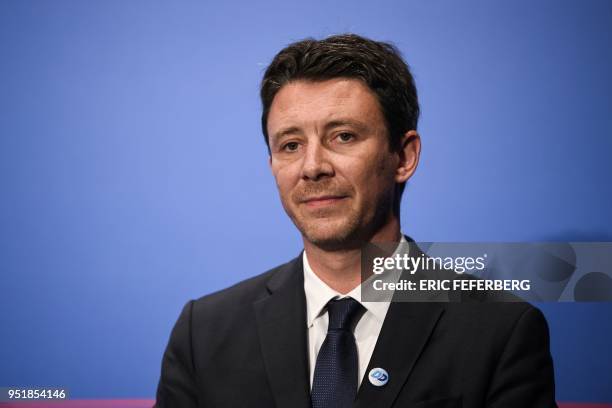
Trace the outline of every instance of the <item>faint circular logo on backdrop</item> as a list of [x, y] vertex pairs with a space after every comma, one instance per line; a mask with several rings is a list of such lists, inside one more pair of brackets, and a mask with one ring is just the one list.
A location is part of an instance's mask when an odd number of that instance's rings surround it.
[[602, 272], [589, 272], [580, 278], [575, 285], [574, 290], [574, 297], [576, 301], [593, 302], [612, 301], [612, 278], [608, 275]]

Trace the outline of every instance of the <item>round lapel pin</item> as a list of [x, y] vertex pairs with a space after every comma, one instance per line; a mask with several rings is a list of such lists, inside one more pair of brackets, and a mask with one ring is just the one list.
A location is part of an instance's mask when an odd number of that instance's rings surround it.
[[368, 377], [371, 384], [378, 387], [383, 386], [388, 383], [389, 377], [389, 376], [386, 370], [382, 368], [373, 368], [369, 373]]

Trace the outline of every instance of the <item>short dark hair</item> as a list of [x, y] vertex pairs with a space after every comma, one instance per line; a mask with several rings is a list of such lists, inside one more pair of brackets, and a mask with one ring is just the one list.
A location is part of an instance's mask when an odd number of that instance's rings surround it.
[[292, 81], [298, 80], [321, 81], [337, 78], [352, 78], [361, 80], [373, 91], [379, 102], [386, 122], [391, 148], [398, 149], [401, 136], [409, 130], [416, 130], [420, 111], [414, 80], [407, 65], [396, 47], [390, 43], [374, 41], [355, 34], [340, 34], [322, 40], [306, 39], [290, 44], [279, 52], [267, 68], [261, 83], [260, 93], [263, 109], [261, 121], [263, 134], [269, 151], [269, 136], [267, 130], [267, 120], [274, 97], [283, 86]]

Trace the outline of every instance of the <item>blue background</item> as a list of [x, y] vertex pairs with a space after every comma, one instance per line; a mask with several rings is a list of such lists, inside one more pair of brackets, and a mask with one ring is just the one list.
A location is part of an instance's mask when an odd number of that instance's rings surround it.
[[[491, 241], [594, 240], [612, 241], [612, 3], [608, 1], [497, 1], [259, 2], [49, 1], [1, 0], [0, 9], [0, 385], [54, 385], [71, 387], [73, 397], [90, 398], [154, 397], [162, 353], [172, 326], [184, 302], [262, 272], [300, 253], [301, 238], [283, 212], [267, 162], [267, 154], [259, 128], [258, 86], [265, 66], [284, 44], [309, 36], [321, 37], [348, 31], [396, 43], [412, 67], [421, 96], [423, 152], [420, 167], [406, 190], [402, 207], [402, 229], [418, 241]], [[612, 402], [612, 304], [542, 304], [551, 326], [559, 400]]]

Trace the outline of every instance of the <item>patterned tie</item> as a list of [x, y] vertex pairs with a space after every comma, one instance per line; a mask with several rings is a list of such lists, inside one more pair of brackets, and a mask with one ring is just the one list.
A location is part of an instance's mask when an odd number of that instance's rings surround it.
[[311, 398], [313, 408], [346, 408], [351, 407], [356, 395], [358, 380], [358, 360], [356, 343], [352, 330], [365, 310], [359, 302], [351, 298], [346, 298], [338, 300], [333, 299], [328, 302], [327, 307], [329, 319], [328, 332], [318, 354], [314, 374]]

